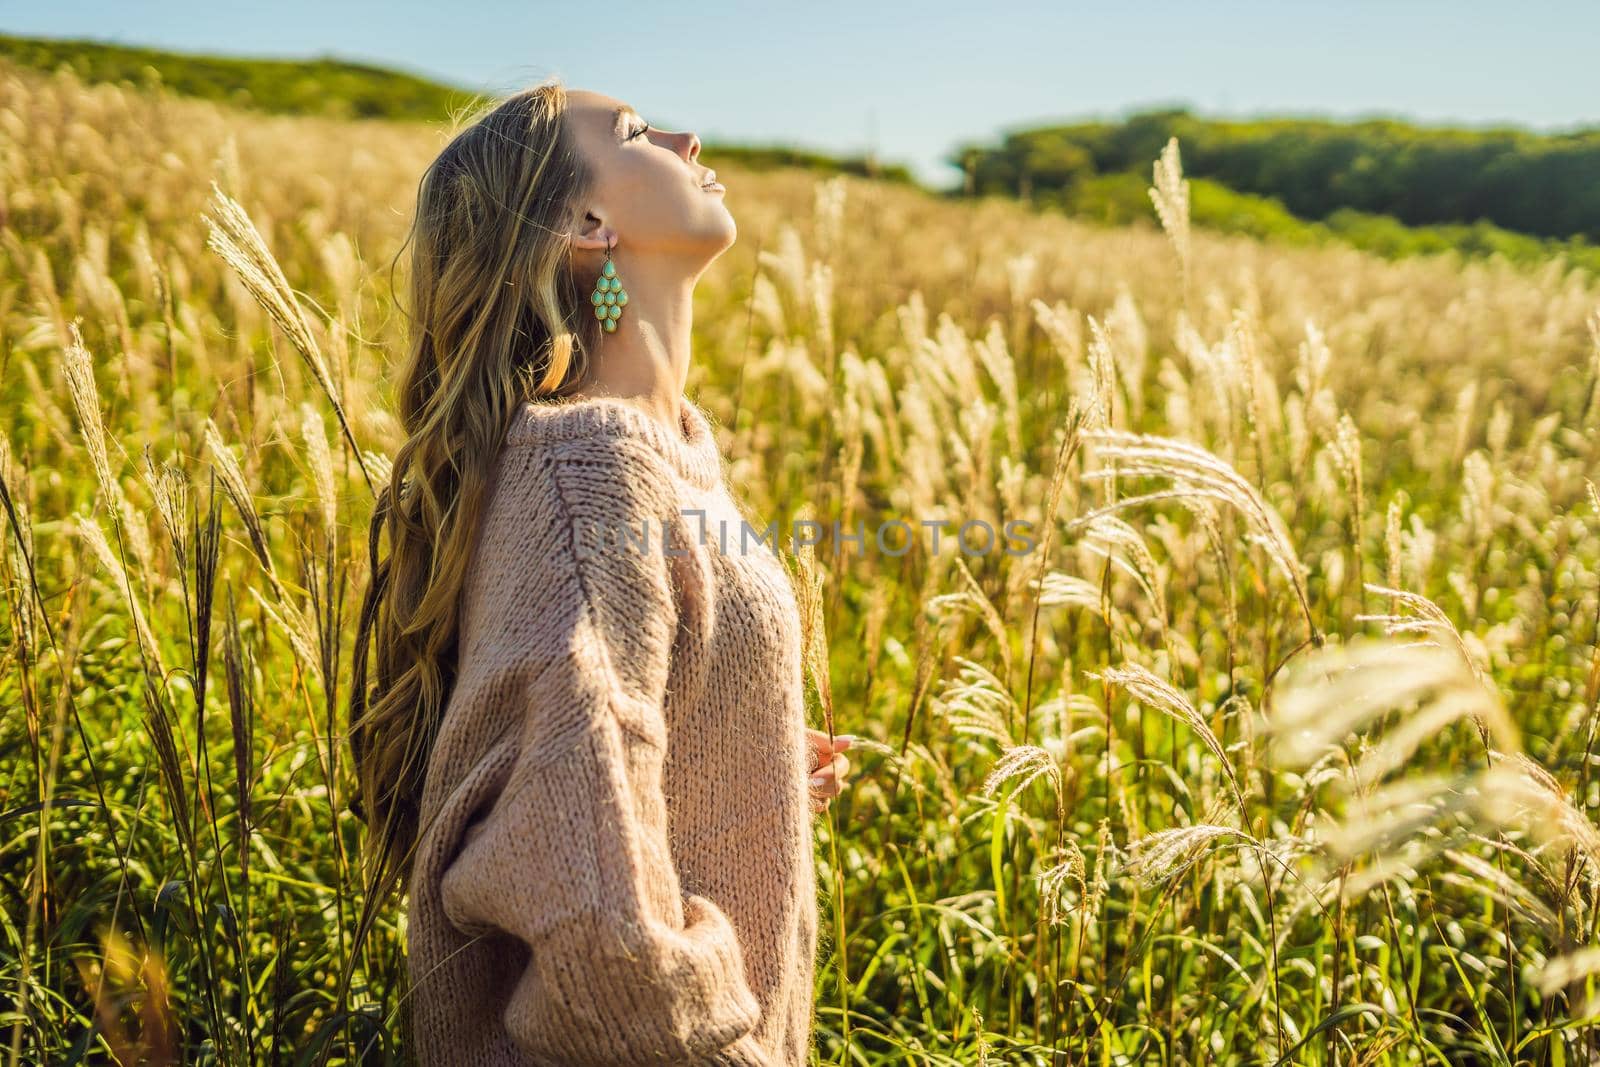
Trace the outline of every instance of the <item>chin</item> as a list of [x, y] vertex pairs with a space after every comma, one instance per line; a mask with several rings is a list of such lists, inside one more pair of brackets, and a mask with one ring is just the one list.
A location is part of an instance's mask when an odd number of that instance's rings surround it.
[[716, 223], [707, 227], [707, 241], [712, 247], [714, 255], [719, 255], [734, 245], [737, 238], [737, 225], [732, 213], [725, 208], [720, 208], [716, 213], [719, 217]]
[[705, 211], [682, 232], [674, 243], [684, 255], [708, 265], [733, 246], [737, 238], [737, 225], [730, 212], [719, 206], [711, 210]]

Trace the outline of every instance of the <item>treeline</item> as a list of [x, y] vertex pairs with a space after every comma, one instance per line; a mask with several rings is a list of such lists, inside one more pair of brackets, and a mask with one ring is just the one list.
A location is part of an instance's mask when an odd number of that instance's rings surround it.
[[1138, 173], [1146, 177], [1170, 136], [1179, 139], [1185, 175], [1210, 179], [1236, 191], [1271, 197], [1300, 219], [1326, 220], [1342, 210], [1390, 217], [1411, 226], [1484, 223], [1535, 236], [1600, 238], [1600, 127], [1555, 135], [1508, 128], [1475, 130], [1421, 127], [1390, 119], [1343, 123], [1309, 119], [1217, 120], [1197, 117], [1184, 108], [1139, 113], [1119, 123], [1088, 123], [1010, 132], [998, 146], [961, 145], [947, 159], [967, 172], [969, 192], [1017, 195], [1046, 203], [1071, 201], [1078, 186], [1100, 175]]
[[391, 69], [335, 59], [279, 60], [204, 56], [76, 40], [45, 39], [0, 35], [0, 57], [21, 66], [52, 72], [64, 66], [85, 82], [129, 83], [139, 87], [161, 85], [181, 94], [268, 112], [346, 118], [441, 120], [476, 99], [471, 92]]

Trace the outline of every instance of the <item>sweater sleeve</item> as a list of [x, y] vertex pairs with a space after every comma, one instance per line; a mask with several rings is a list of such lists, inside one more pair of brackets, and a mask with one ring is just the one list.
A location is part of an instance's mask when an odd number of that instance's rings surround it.
[[485, 698], [511, 701], [520, 744], [504, 785], [468, 830], [440, 882], [441, 903], [451, 923], [471, 936], [496, 930], [512, 935], [529, 949], [503, 1009], [509, 1038], [534, 1057], [570, 1065], [704, 1064], [710, 1067], [769, 1067], [771, 1060], [752, 1036], [762, 1010], [746, 978], [741, 945], [727, 915], [710, 899], [682, 890], [671, 854], [661, 781], [667, 735], [662, 710], [678, 607], [661, 532], [673, 513], [667, 469], [643, 444], [609, 441], [576, 457], [512, 454], [486, 516], [473, 580], [479, 635], [463, 652]]

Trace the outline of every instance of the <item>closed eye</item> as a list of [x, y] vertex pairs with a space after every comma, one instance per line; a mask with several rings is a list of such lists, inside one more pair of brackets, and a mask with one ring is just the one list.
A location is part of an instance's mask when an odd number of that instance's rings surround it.
[[627, 139], [630, 140], [642, 135], [651, 128], [647, 122], [629, 135]]

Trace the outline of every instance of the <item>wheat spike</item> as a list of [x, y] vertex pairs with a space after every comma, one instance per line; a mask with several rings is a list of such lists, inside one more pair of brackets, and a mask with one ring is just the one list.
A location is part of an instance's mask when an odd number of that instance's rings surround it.
[[1174, 136], [1169, 138], [1153, 168], [1154, 183], [1148, 190], [1162, 227], [1170, 239], [1178, 256], [1184, 286], [1187, 287], [1188, 267], [1190, 256], [1190, 183], [1183, 177], [1178, 139]]

